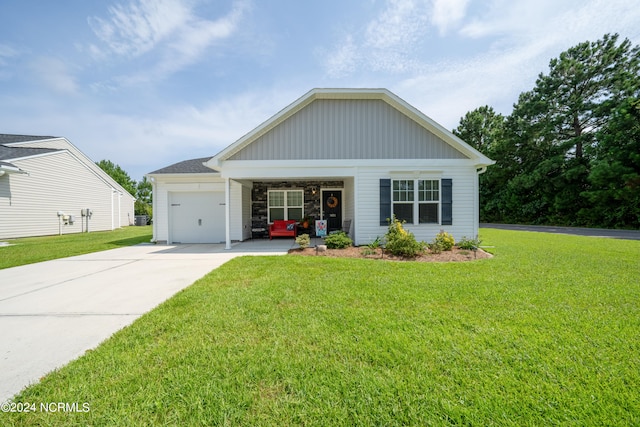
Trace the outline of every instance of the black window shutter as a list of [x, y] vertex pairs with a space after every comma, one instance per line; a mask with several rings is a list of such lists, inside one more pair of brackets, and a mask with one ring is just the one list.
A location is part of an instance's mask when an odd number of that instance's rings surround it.
[[452, 225], [452, 179], [441, 179], [442, 205], [442, 216], [441, 225]]
[[384, 226], [388, 225], [387, 219], [391, 217], [391, 179], [380, 179], [380, 225]]

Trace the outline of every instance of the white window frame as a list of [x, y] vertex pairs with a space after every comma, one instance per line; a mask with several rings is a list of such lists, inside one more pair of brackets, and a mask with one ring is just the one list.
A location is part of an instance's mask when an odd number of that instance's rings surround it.
[[[301, 218], [304, 218], [304, 189], [277, 189], [275, 188], [267, 190], [267, 219], [268, 223], [273, 223], [273, 220], [271, 218], [271, 208], [282, 208], [284, 211], [284, 220], [288, 220], [289, 210], [291, 208], [300, 208], [302, 212]], [[284, 198], [284, 202], [283, 206], [270, 206], [271, 197], [271, 193], [283, 193]], [[301, 193], [301, 205], [288, 205], [288, 193], [293, 192]]]
[[[392, 179], [391, 186], [391, 209], [392, 215], [395, 211], [395, 205], [403, 205], [412, 204], [412, 216], [413, 220], [411, 222], [407, 221], [408, 224], [428, 225], [429, 224], [440, 224], [442, 219], [441, 209], [442, 205], [441, 201], [442, 195], [441, 179], [435, 178], [422, 177], [416, 179], [396, 178]], [[420, 205], [433, 204], [437, 206], [437, 222], [420, 222]], [[437, 182], [437, 189], [420, 190], [420, 182]], [[413, 187], [413, 194], [407, 195], [405, 190], [396, 187], [403, 187], [401, 182], [411, 182]], [[403, 191], [406, 197], [397, 197], [411, 200], [396, 200], [396, 195], [402, 195]], [[420, 200], [425, 195], [427, 199], [431, 198], [433, 200]], [[407, 188], [412, 185], [406, 185]]]

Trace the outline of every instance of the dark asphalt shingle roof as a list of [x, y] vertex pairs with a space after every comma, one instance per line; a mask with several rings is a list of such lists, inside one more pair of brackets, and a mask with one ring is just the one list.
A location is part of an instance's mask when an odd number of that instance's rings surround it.
[[203, 165], [203, 163], [211, 159], [213, 157], [207, 157], [201, 158], [187, 160], [176, 163], [149, 173], [150, 174], [169, 174], [192, 173], [216, 173], [218, 172]]
[[0, 144], [33, 141], [37, 141], [50, 139], [57, 138], [52, 136], [42, 136], [24, 135], [4, 134], [0, 134]]
[[0, 160], [8, 160], [26, 157], [32, 156], [51, 152], [60, 151], [59, 149], [45, 148], [18, 147], [0, 145]]

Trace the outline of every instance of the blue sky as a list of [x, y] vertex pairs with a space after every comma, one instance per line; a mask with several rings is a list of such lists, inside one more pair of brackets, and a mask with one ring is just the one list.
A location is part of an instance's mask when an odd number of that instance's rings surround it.
[[314, 87], [386, 87], [450, 130], [466, 112], [486, 104], [507, 115], [520, 92], [532, 89], [539, 72], [547, 72], [549, 60], [575, 44], [616, 32], [640, 45], [640, 7], [632, 0], [352, 0], [312, 2], [289, 0], [123, 0], [106, 1], [66, 0], [56, 1], [24, 0], [0, 2], [0, 133], [64, 136], [94, 160], [108, 159], [120, 165], [137, 181], [143, 174], [181, 160], [214, 155]]

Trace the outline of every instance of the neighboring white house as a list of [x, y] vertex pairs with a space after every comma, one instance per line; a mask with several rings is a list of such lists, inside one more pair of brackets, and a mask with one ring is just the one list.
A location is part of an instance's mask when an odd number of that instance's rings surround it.
[[[0, 238], [7, 238], [74, 233], [89, 231], [111, 230], [132, 224], [134, 220], [134, 196], [130, 194], [92, 161], [65, 138], [56, 137], [0, 134]], [[86, 218], [87, 208], [92, 214]]]
[[350, 222], [349, 233], [357, 245], [366, 244], [385, 234], [389, 218], [394, 214], [406, 222], [406, 228], [413, 232], [418, 240], [430, 241], [441, 229], [452, 233], [456, 239], [477, 237], [479, 224], [478, 175], [494, 162], [394, 94], [384, 89], [313, 89], [268, 120], [211, 158], [189, 160], [149, 173], [154, 193], [154, 240], [173, 243], [225, 242], [229, 249], [231, 242], [250, 238], [253, 230], [262, 230], [275, 219], [327, 219], [330, 231]]

